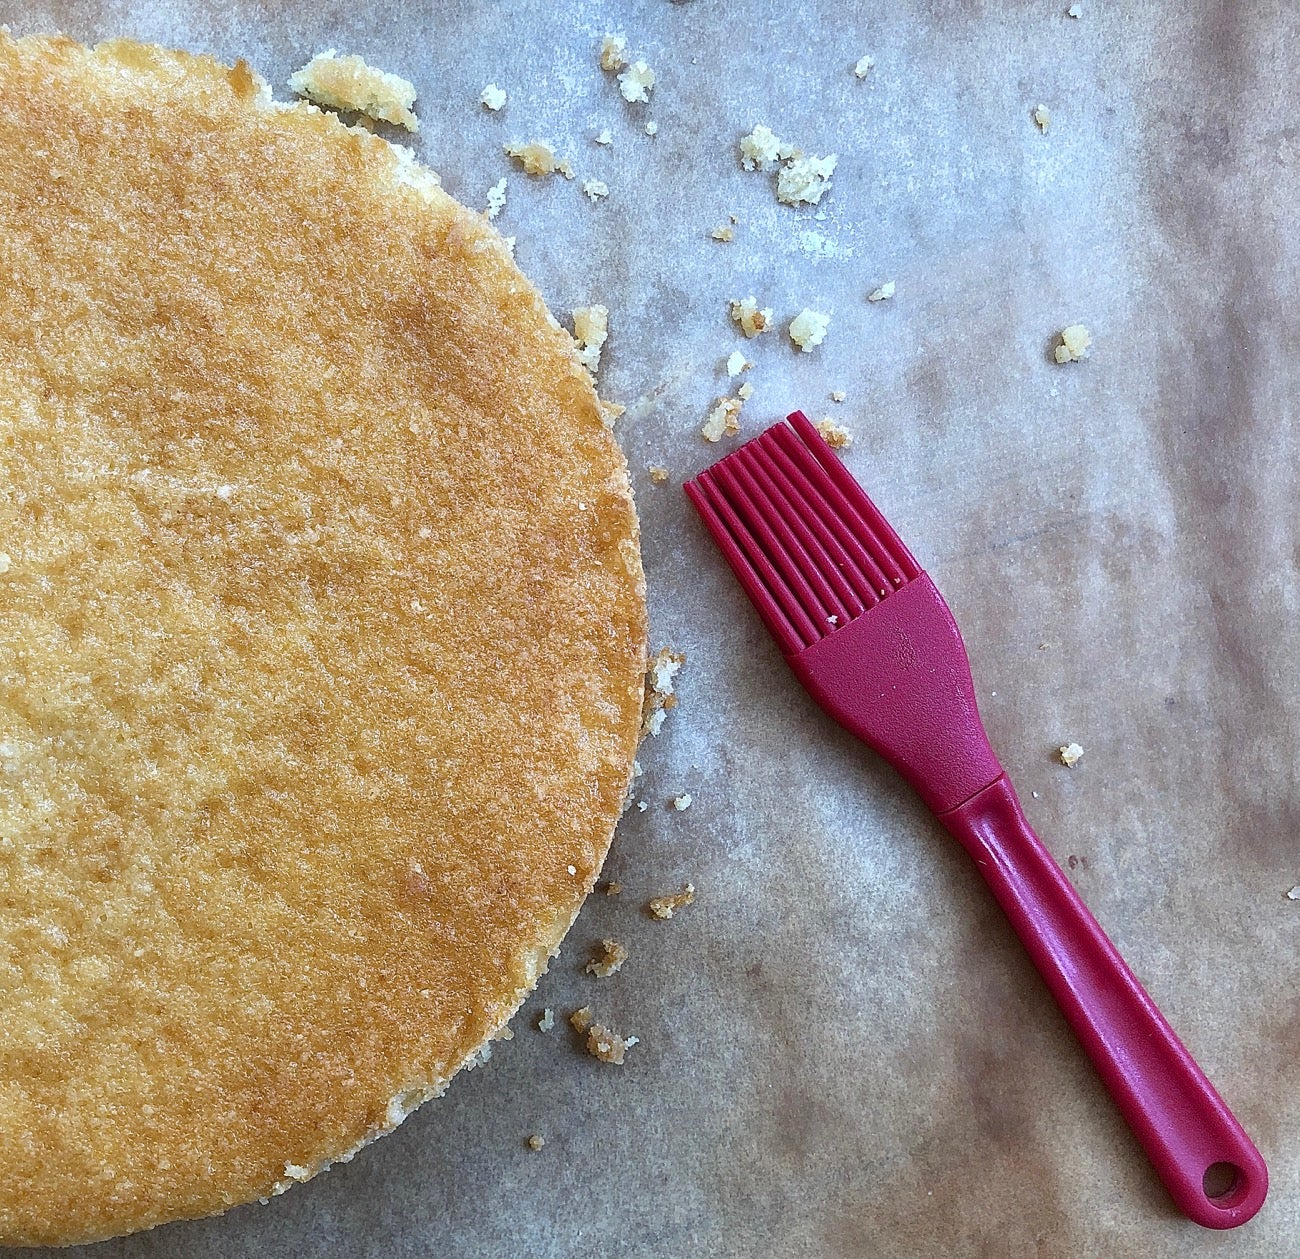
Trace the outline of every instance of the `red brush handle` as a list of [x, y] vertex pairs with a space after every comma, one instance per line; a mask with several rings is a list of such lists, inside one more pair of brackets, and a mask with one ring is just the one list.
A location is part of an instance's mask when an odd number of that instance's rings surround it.
[[1258, 1151], [1156, 1007], [1027, 822], [1012, 786], [1004, 774], [962, 805], [937, 816], [973, 858], [1057, 1002], [1178, 1206], [1194, 1221], [1210, 1228], [1229, 1229], [1250, 1219], [1263, 1203], [1268, 1186], [1267, 1169]]

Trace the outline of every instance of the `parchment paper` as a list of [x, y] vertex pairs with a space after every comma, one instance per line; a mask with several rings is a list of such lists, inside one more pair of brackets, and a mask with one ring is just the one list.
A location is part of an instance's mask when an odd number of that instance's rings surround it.
[[[506, 173], [510, 200], [500, 223], [558, 315], [595, 300], [612, 310], [601, 390], [629, 407], [620, 425], [642, 511], [655, 640], [687, 651], [680, 706], [642, 756], [645, 811], [624, 818], [607, 870], [625, 892], [593, 898], [507, 1044], [389, 1138], [281, 1200], [93, 1249], [95, 1256], [462, 1255], [1226, 1257], [1300, 1254], [1300, 1093], [1297, 1082], [1300, 905], [1284, 895], [1300, 878], [1296, 336], [1300, 147], [1294, 66], [1300, 18], [1290, 5], [1084, 0], [1076, 21], [1066, 3], [786, 2], [408, 4], [76, 1], [0, 8], [16, 32], [61, 28], [84, 40], [124, 34], [250, 61], [276, 83], [322, 47], [358, 52], [416, 82], [424, 132], [414, 147], [470, 205]], [[1038, 828], [1240, 1118], [1271, 1164], [1272, 1195], [1255, 1222], [1227, 1237], [1179, 1218], [967, 862], [893, 773], [820, 716], [793, 681], [683, 500], [680, 481], [723, 452], [697, 435], [738, 345], [754, 362], [746, 433], [798, 406], [842, 420], [858, 437], [847, 459], [936, 578], [965, 630], [989, 731]], [[769, 177], [739, 170], [736, 139], [759, 121], [810, 152], [841, 155], [823, 215], [776, 204]], [[586, 1005], [641, 1041], [620, 1070], [588, 1058], [562, 1021], [548, 1036], [533, 1030], [537, 1011]], [[549, 137], [583, 177], [608, 181], [609, 200], [590, 206], [575, 183], [530, 180], [506, 164], [503, 143]], [[650, 106], [627, 106], [594, 60], [604, 30], [621, 30], [658, 75]], [[725, 304], [751, 293], [776, 311], [782, 330], [742, 345]], [[834, 315], [824, 346], [798, 354], [783, 327], [805, 305]], [[1096, 338], [1090, 360], [1060, 368], [1050, 360], [1053, 333], [1075, 321]], [[606, 981], [582, 973], [592, 943], [608, 935], [627, 943], [631, 960]], [[700, 899], [667, 924], [645, 915], [645, 900], [692, 880]], [[489, 80], [510, 93], [500, 116], [476, 103]], [[1087, 750], [1072, 772], [1051, 758], [1070, 739]], [[893, 278], [895, 298], [868, 305], [866, 293]], [[708, 237], [734, 212], [734, 244]], [[850, 70], [866, 52], [877, 62], [863, 83]], [[1040, 101], [1052, 114], [1046, 136], [1030, 120]], [[671, 468], [669, 486], [649, 482], [650, 463]]]

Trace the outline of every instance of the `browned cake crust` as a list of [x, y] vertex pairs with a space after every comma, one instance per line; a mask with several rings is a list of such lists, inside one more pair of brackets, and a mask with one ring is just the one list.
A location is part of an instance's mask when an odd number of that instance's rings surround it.
[[637, 736], [646, 628], [637, 529], [623, 458], [601, 421], [591, 381], [495, 232], [387, 144], [304, 105], [274, 106], [248, 68], [120, 41], [88, 50], [68, 40], [0, 38], [0, 1171], [0, 1241], [58, 1243], [108, 1236], [274, 1194], [391, 1127], [450, 1077], [516, 1009], [591, 889], [619, 813]]

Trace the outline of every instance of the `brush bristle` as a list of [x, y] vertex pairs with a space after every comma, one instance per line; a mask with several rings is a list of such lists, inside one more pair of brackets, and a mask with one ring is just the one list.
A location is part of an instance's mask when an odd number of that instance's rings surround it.
[[795, 412], [687, 483], [685, 490], [772, 634], [787, 655], [800, 651], [866, 612], [922, 572], [918, 564], [862, 488], [832, 454], [819, 433], [801, 412]]

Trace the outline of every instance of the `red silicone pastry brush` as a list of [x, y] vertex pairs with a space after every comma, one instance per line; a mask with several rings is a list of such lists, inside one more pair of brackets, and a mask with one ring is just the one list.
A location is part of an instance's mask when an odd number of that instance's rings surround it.
[[841, 465], [804, 415], [798, 411], [685, 484], [686, 492], [800, 681], [825, 711], [897, 768], [974, 860], [1175, 1202], [1195, 1222], [1218, 1230], [1243, 1224], [1257, 1212], [1267, 1193], [1267, 1169], [1257, 1150], [1030, 827], [979, 719], [967, 655], [956, 624], [934, 585], [857, 482]]

